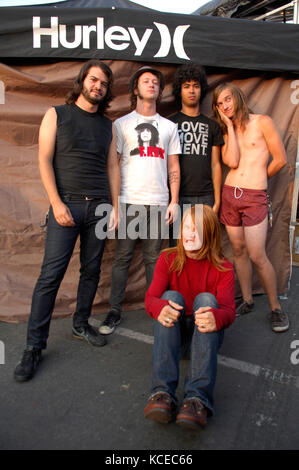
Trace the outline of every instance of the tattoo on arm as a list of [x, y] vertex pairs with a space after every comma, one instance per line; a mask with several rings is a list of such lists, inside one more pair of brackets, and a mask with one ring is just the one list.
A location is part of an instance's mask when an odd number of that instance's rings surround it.
[[168, 175], [169, 180], [169, 184], [170, 184], [174, 183], [179, 182], [179, 175], [178, 171], [170, 171]]

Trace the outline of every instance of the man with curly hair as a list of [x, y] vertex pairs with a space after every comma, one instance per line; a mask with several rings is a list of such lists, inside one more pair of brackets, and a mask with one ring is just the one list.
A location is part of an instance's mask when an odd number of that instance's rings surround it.
[[[224, 143], [220, 127], [218, 123], [210, 119], [200, 112], [200, 105], [207, 92], [208, 85], [204, 68], [198, 64], [188, 63], [179, 67], [174, 75], [173, 86], [173, 94], [180, 111], [168, 118], [177, 124], [181, 146], [180, 165], [181, 175], [180, 196], [179, 194], [181, 212], [184, 204], [206, 204], [213, 208], [214, 212], [219, 213], [222, 173], [220, 159], [220, 146]], [[172, 245], [176, 242], [172, 240]]]

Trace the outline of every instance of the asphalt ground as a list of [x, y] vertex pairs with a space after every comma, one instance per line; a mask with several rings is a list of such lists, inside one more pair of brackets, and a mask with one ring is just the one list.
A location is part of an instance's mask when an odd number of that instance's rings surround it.
[[[3, 355], [0, 367], [0, 450], [101, 450], [104, 463], [114, 463], [104, 460], [123, 455], [136, 455], [136, 451], [147, 450], [147, 456], [152, 453], [171, 451], [184, 456], [203, 450], [299, 450], [299, 325], [298, 319], [299, 291], [299, 269], [294, 266], [288, 298], [280, 301], [288, 313], [291, 325], [289, 331], [282, 333], [272, 333], [268, 316], [269, 310], [267, 298], [263, 295], [255, 296], [255, 310], [249, 314], [238, 318], [230, 328], [226, 330], [223, 346], [219, 352], [218, 373], [215, 390], [215, 415], [209, 419], [207, 427], [197, 432], [185, 430], [173, 423], [162, 425], [143, 418], [143, 410], [147, 400], [151, 383], [153, 328], [153, 320], [148, 317], [144, 310], [125, 312], [123, 321], [114, 334], [108, 337], [108, 344], [101, 348], [95, 348], [71, 336], [72, 318], [52, 320], [47, 351], [43, 351], [43, 358], [35, 377], [27, 383], [16, 383], [13, 378], [13, 371], [22, 354], [25, 342], [27, 324], [0, 323], [0, 336]], [[177, 395], [182, 401], [185, 376], [189, 361], [181, 360], [181, 378]], [[90, 320], [93, 325], [99, 325], [104, 315], [94, 315]]]

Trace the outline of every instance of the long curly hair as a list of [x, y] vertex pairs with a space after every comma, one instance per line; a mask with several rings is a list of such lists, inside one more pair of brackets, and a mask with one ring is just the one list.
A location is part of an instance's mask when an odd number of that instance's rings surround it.
[[113, 75], [112, 71], [108, 65], [101, 61], [97, 59], [91, 59], [84, 64], [79, 72], [77, 77], [74, 82], [73, 88], [66, 96], [65, 100], [66, 104], [72, 104], [76, 102], [83, 89], [83, 83], [91, 67], [99, 67], [106, 76], [108, 81], [108, 85], [106, 94], [102, 101], [99, 104], [97, 112], [102, 115], [104, 115], [114, 97], [112, 93], [113, 79]]
[[208, 85], [207, 81], [206, 74], [204, 67], [198, 64], [193, 63], [189, 63], [178, 67], [176, 71], [174, 76], [172, 85], [173, 89], [172, 93], [175, 99], [177, 106], [181, 108], [181, 87], [183, 83], [188, 82], [193, 80], [199, 82], [201, 89], [200, 103], [203, 100], [207, 93], [208, 89]]

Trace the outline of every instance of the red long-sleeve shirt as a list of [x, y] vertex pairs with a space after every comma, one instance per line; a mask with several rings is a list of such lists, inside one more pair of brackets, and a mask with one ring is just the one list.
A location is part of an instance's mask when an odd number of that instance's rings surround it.
[[168, 254], [164, 252], [159, 257], [156, 265], [152, 282], [146, 294], [145, 301], [145, 307], [148, 314], [153, 318], [157, 319], [163, 307], [169, 302], [160, 298], [166, 290], [175, 290], [182, 294], [185, 300], [185, 315], [192, 315], [193, 311], [193, 303], [196, 296], [200, 293], [207, 292], [213, 294], [216, 298], [218, 302], [219, 308], [211, 308], [215, 318], [217, 330], [230, 326], [233, 322], [235, 318], [235, 283], [233, 265], [226, 259], [223, 265], [228, 270], [224, 271], [220, 271], [206, 259], [198, 260], [187, 257], [181, 276], [176, 272], [170, 270], [170, 266], [177, 253]]

